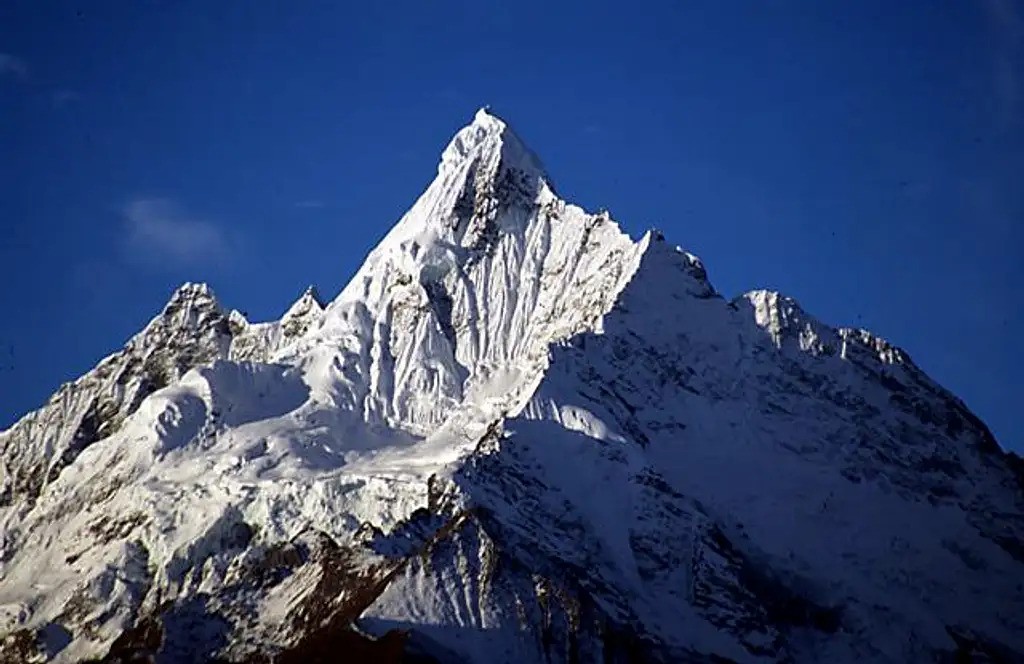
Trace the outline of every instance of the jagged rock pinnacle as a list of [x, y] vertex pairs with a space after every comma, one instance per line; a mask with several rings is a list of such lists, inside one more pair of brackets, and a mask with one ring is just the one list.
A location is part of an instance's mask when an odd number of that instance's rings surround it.
[[315, 302], [320, 308], [324, 308], [326, 304], [325, 300], [321, 296], [319, 291], [315, 285], [309, 285], [302, 294], [302, 298], [308, 298]]

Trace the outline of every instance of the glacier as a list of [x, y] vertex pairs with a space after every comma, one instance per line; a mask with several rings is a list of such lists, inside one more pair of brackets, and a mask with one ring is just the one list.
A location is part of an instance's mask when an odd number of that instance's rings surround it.
[[729, 301], [715, 290], [700, 259], [652, 231], [635, 241], [605, 212], [593, 214], [559, 197], [540, 160], [504, 121], [483, 108], [445, 147], [434, 180], [331, 303], [310, 288], [275, 322], [253, 322], [221, 305], [208, 285], [185, 283], [140, 334], [0, 435], [0, 662], [244, 661], [581, 662], [1024, 661], [1024, 466], [959, 399], [929, 378], [903, 350], [865, 330], [826, 326], [779, 292], [754, 291]]

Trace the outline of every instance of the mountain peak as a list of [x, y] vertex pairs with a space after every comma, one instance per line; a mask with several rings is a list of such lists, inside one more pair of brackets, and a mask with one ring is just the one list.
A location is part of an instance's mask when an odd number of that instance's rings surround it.
[[653, 231], [633, 241], [605, 210], [593, 214], [553, 193], [538, 160], [503, 120], [484, 108], [450, 141], [437, 176], [328, 307], [308, 288], [279, 320], [250, 323], [239, 312], [225, 313], [206, 284], [184, 284], [160, 315], [126, 345], [0, 437], [0, 661], [83, 661], [133, 656], [170, 661], [303, 660], [331, 645], [355, 643], [408, 644], [409, 655], [472, 664], [584, 661], [857, 661], [1024, 660], [1024, 586], [1008, 580], [1024, 578], [1024, 476], [1020, 460], [1003, 454], [983, 423], [896, 348], [862, 330], [828, 327], [779, 292], [756, 290], [729, 303], [712, 288], [702, 262]]
[[185, 282], [175, 290], [170, 299], [171, 302], [178, 300], [202, 298], [216, 299], [213, 291], [207, 283], [203, 282]]
[[440, 175], [457, 169], [459, 165], [465, 162], [482, 160], [496, 169], [499, 164], [507, 168], [513, 168], [547, 179], [543, 165], [538, 156], [531, 150], [505, 121], [490, 111], [489, 107], [481, 107], [475, 114], [472, 122], [457, 132], [442, 154], [438, 170]]
[[309, 285], [304, 291], [299, 300], [308, 300], [316, 304], [321, 310], [327, 305], [315, 285]]
[[496, 121], [504, 124], [504, 121], [495, 115], [492, 114], [489, 105], [485, 105], [477, 110], [474, 116], [473, 124], [485, 124]]
[[321, 312], [325, 306], [324, 302], [315, 286], [309, 285], [304, 291], [300, 297], [295, 301], [281, 319], [284, 320], [298, 316], [302, 316], [311, 311]]
[[320, 318], [323, 313], [325, 305], [315, 286], [310, 285], [285, 313], [280, 320], [281, 329], [285, 337], [290, 338], [297, 336], [303, 333]]
[[207, 283], [195, 282], [185, 282], [174, 291], [160, 315], [164, 317], [175, 317], [179, 312], [191, 310], [195, 308], [217, 312], [221, 312], [220, 303], [211, 287]]

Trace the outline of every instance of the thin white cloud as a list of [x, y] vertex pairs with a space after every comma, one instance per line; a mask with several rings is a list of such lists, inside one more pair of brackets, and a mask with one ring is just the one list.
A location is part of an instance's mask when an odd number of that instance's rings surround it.
[[77, 101], [81, 99], [81, 95], [73, 90], [65, 89], [57, 89], [50, 93], [51, 102], [55, 108], [59, 108]]
[[158, 198], [136, 198], [127, 203], [122, 210], [126, 234], [125, 248], [130, 258], [140, 259], [148, 264], [155, 262], [172, 266], [186, 266], [209, 261], [224, 261], [232, 258], [231, 246], [223, 229], [209, 220], [197, 218], [188, 214], [172, 201]]
[[27, 61], [13, 54], [0, 52], [0, 78], [5, 77], [16, 79], [22, 83], [28, 85], [29, 89], [44, 97], [48, 97], [53, 108], [59, 108], [80, 100], [82, 95], [74, 90], [62, 87], [52, 87], [45, 81], [40, 79], [39, 75], [34, 75]]
[[27, 79], [29, 76], [29, 68], [26, 61], [16, 56], [6, 53], [0, 53], [0, 75], [10, 75], [22, 79]]

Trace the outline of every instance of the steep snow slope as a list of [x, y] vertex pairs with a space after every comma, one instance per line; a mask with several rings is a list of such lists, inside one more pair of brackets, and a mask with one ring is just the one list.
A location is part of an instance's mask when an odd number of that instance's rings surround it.
[[[341, 652], [383, 659], [483, 662], [562, 661], [926, 661], [959, 657], [1024, 658], [1024, 472], [961, 402], [926, 377], [902, 351], [865, 331], [827, 327], [780, 294], [757, 291], [729, 303], [715, 292], [700, 261], [652, 232], [634, 242], [605, 214], [592, 215], [558, 198], [540, 161], [501, 120], [482, 110], [443, 152], [437, 177], [326, 309], [310, 290], [278, 322], [250, 323], [238, 312], [226, 313], [204, 286], [183, 286], [162, 314], [122, 350], [0, 436], [4, 497], [0, 566], [0, 661], [158, 658], [162, 661], [248, 660], [309, 661]], [[157, 364], [159, 381], [140, 368]]]

